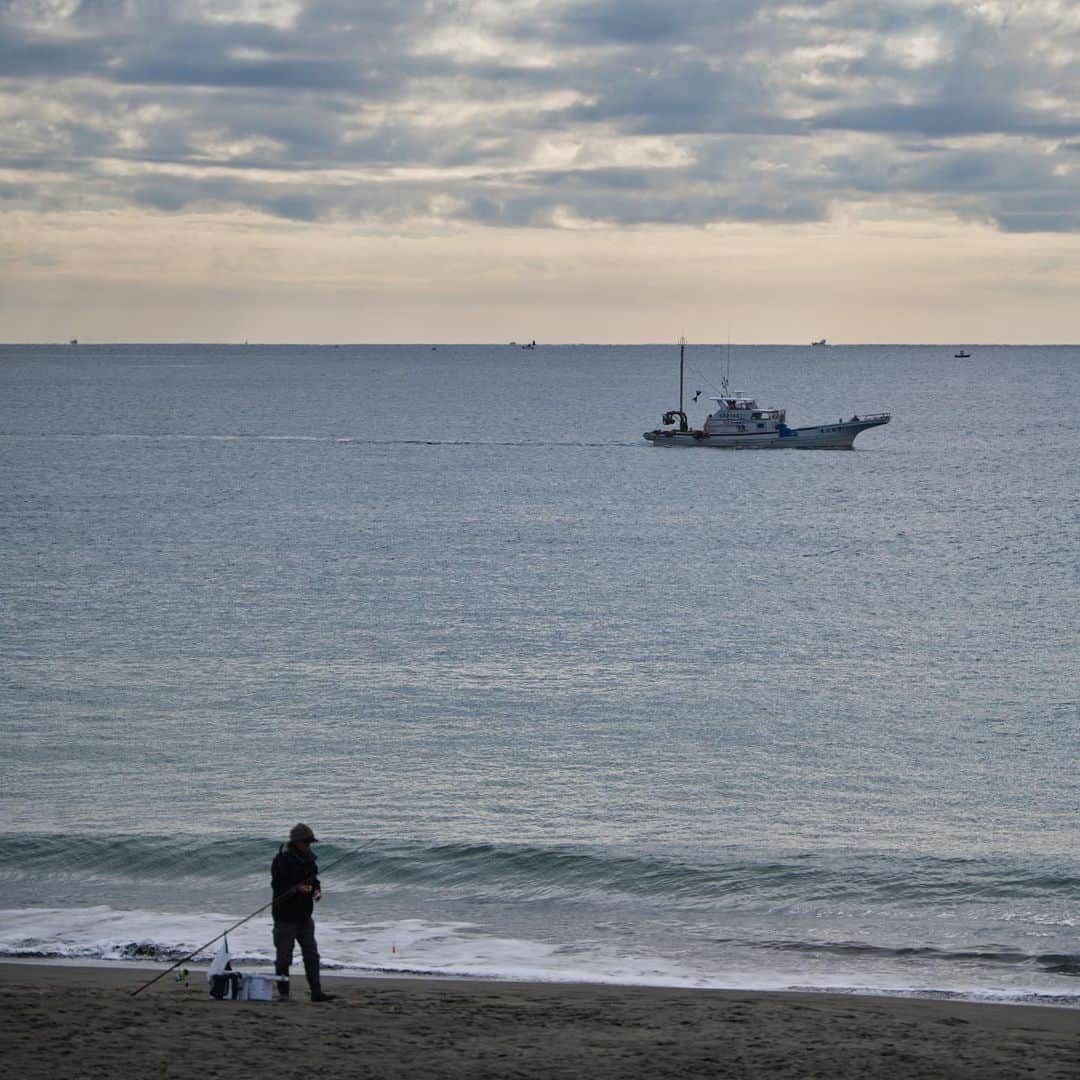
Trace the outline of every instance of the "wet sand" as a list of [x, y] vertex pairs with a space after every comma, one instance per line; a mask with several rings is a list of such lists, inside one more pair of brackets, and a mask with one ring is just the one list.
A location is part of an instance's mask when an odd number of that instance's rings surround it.
[[326, 978], [326, 988], [340, 995], [332, 1004], [311, 1004], [302, 978], [294, 978], [294, 1001], [265, 1003], [218, 1002], [208, 997], [204, 971], [193, 971], [188, 987], [168, 976], [134, 998], [130, 993], [155, 974], [153, 970], [0, 963], [0, 1006], [4, 1035], [0, 1048], [0, 1068], [11, 1078], [67, 1078], [292, 1077], [555, 1078], [775, 1077], [832, 1080], [864, 1078], [1080, 1078], [1080, 1009], [807, 994], [680, 990], [453, 980]]

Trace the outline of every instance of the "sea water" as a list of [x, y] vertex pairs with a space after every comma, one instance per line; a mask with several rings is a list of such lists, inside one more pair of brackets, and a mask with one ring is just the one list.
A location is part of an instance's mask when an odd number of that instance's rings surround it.
[[[640, 437], [679, 401], [676, 347], [426, 346], [33, 346], [0, 348], [0, 734], [1, 738], [0, 954], [114, 959], [179, 957], [268, 900], [269, 861], [294, 821], [313, 824], [325, 873], [317, 926], [325, 962], [347, 969], [713, 987], [803, 987], [1079, 1003], [1080, 581], [1080, 348], [956, 347], [688, 348], [686, 402], [695, 425], [730, 366], [731, 387], [786, 410], [793, 427], [888, 409], [893, 423], [859, 435], [854, 453], [655, 449]], [[234, 953], [257, 959], [272, 955], [265, 914], [230, 936]]]

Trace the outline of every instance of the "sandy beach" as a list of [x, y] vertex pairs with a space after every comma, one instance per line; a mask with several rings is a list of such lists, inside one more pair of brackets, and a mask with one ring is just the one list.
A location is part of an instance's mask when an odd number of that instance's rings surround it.
[[327, 978], [339, 1000], [323, 1006], [310, 1004], [296, 979], [297, 998], [287, 1003], [222, 1003], [208, 998], [204, 971], [193, 971], [187, 987], [168, 976], [136, 997], [130, 996], [154, 971], [10, 963], [0, 964], [5, 1075], [18, 1078], [139, 1077], [507, 1077], [720, 1077], [861, 1078], [874, 1077], [979, 1078], [1036, 1077], [1040, 1080], [1080, 1077], [1080, 1010], [931, 1000], [443, 980]]

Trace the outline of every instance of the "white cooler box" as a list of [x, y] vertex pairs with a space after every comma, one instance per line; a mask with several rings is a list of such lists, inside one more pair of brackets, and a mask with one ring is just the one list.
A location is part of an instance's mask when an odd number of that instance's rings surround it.
[[210, 995], [221, 1000], [258, 1001], [271, 1001], [273, 997], [273, 989], [276, 982], [283, 981], [284, 977], [267, 973], [230, 971], [218, 976], [211, 977]]
[[284, 977], [263, 973], [240, 973], [238, 1000], [245, 1001], [270, 1001], [273, 997], [274, 984], [281, 981]]

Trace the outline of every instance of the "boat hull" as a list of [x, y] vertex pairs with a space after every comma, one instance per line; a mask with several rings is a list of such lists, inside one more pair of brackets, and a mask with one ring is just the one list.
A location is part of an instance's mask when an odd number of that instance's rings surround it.
[[883, 414], [862, 419], [786, 430], [786, 432], [770, 431], [757, 433], [749, 432], [715, 435], [706, 434], [702, 431], [685, 431], [658, 429], [644, 433], [644, 438], [656, 447], [671, 446], [725, 449], [782, 449], [851, 450], [856, 436], [867, 429], [889, 423], [889, 415]]

